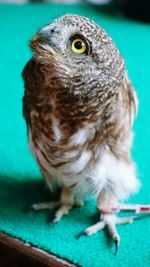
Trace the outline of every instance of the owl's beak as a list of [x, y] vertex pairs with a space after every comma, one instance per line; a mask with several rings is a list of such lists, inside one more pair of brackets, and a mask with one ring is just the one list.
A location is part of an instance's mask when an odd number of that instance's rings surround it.
[[38, 46], [41, 41], [41, 37], [39, 33], [38, 33], [31, 39], [30, 44], [31, 49], [35, 50], [35, 48], [36, 50]]
[[38, 51], [40, 46], [41, 43], [42, 45], [43, 39], [40, 33], [38, 33], [31, 39], [30, 44], [30, 46], [33, 51]]
[[41, 30], [35, 34], [36, 35], [32, 38], [31, 43], [43, 43], [41, 44], [46, 43], [49, 41], [49, 40], [51, 36], [50, 32], [48, 31], [46, 31], [42, 29], [43, 30]]
[[33, 37], [32, 42], [39, 42], [41, 38], [40, 34], [38, 33]]
[[50, 36], [51, 38], [50, 34], [49, 34], [45, 31], [40, 31], [31, 39], [30, 44], [31, 49], [35, 52], [41, 52], [41, 50], [44, 51], [42, 50], [47, 50], [47, 44], [48, 46], [48, 51], [52, 53], [53, 51], [54, 53], [54, 45], [51, 41], [50, 38], [51, 40]]

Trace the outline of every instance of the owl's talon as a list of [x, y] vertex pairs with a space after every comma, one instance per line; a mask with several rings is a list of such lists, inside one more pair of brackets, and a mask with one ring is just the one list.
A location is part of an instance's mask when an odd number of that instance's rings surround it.
[[72, 207], [72, 205], [70, 205], [62, 204], [58, 209], [55, 214], [54, 217], [55, 218], [54, 221], [55, 223], [59, 221], [60, 221], [60, 219], [64, 216], [62, 215], [66, 215], [70, 212], [69, 211]]
[[80, 239], [80, 237], [85, 236], [87, 236], [87, 234], [86, 230], [84, 230], [75, 236], [77, 237], [75, 238]]
[[117, 254], [120, 242], [117, 240], [115, 240], [115, 250], [114, 255], [116, 255]]
[[57, 223], [57, 219], [55, 215], [51, 218], [50, 222], [54, 225]]

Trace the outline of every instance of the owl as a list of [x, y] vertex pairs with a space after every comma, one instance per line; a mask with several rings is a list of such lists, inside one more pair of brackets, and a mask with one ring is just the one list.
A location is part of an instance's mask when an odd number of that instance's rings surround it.
[[99, 26], [88, 18], [73, 14], [67, 14], [55, 20], [38, 31], [30, 42], [30, 48], [34, 54], [23, 70], [23, 76], [25, 87], [25, 91], [23, 99], [23, 112], [27, 126], [29, 145], [49, 189], [61, 188], [60, 199], [55, 202], [38, 203], [31, 206], [34, 210], [58, 208], [52, 222], [58, 222], [64, 214], [67, 214], [72, 207], [83, 204], [84, 200], [91, 195], [95, 197], [100, 216], [98, 223], [87, 228], [80, 234], [91, 235], [106, 227], [116, 245], [116, 253], [120, 242], [120, 238], [116, 226], [118, 224], [130, 223], [134, 220], [134, 216], [126, 217], [120, 217], [109, 211], [108, 207], [116, 206], [119, 202], [124, 200], [138, 190], [140, 184], [136, 176], [136, 169], [130, 153], [132, 142], [132, 125], [137, 112], [138, 103], [136, 93], [128, 77], [124, 61], [114, 43], [107, 33]]

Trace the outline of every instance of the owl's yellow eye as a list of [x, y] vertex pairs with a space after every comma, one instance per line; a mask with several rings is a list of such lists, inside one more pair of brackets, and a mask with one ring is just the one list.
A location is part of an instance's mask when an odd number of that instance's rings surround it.
[[80, 38], [77, 38], [73, 40], [71, 44], [71, 47], [73, 51], [74, 52], [78, 54], [84, 54], [87, 50], [87, 44], [85, 40]]

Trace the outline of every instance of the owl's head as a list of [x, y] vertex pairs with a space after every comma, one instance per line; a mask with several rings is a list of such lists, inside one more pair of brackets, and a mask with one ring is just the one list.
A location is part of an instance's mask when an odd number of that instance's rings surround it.
[[88, 18], [82, 16], [71, 14], [67, 14], [55, 20], [38, 31], [31, 41], [30, 45], [36, 56], [37, 56], [44, 62], [55, 62], [55, 66], [59, 69], [67, 71], [67, 74], [72, 77], [76, 77], [81, 76], [85, 83], [89, 76], [94, 78], [96, 75], [98, 83], [104, 84], [108, 83], [119, 82], [122, 78], [122, 71], [124, 68], [124, 63], [120, 54], [118, 50], [112, 40], [102, 28]]

